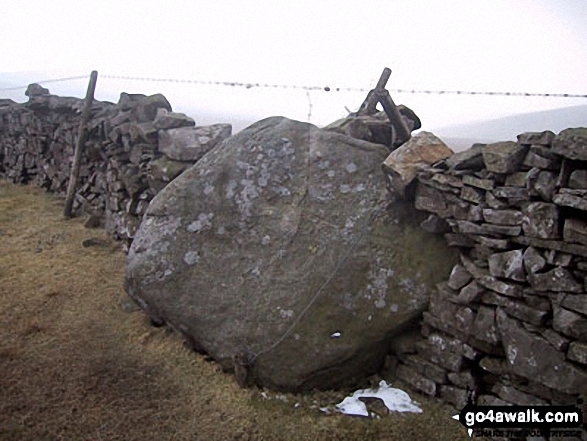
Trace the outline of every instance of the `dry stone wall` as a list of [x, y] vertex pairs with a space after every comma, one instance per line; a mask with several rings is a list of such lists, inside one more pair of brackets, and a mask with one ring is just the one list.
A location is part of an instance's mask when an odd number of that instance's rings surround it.
[[[150, 96], [122, 93], [118, 104], [94, 101], [92, 108], [92, 118], [88, 126], [88, 134], [80, 169], [80, 182], [74, 202], [74, 211], [91, 213], [93, 223], [102, 223], [113, 236], [130, 244], [151, 199], [169, 182], [193, 164], [218, 143], [231, 135], [231, 127], [228, 123], [197, 128], [193, 119], [183, 114], [174, 112], [166, 98], [160, 94]], [[22, 105], [9, 100], [0, 100], [0, 177], [16, 183], [30, 183], [56, 193], [66, 193], [73, 154], [77, 140], [83, 99], [52, 96], [48, 90], [37, 85], [30, 85], [27, 91], [30, 100]]]
[[517, 141], [475, 146], [419, 171], [413, 199], [416, 208], [431, 214], [422, 225], [427, 230], [444, 235], [449, 244], [460, 249], [460, 262], [453, 269], [447, 281], [438, 285], [423, 316], [422, 340], [413, 354], [401, 357], [398, 376], [425, 393], [436, 396], [460, 409], [467, 403], [469, 388], [478, 404], [491, 405], [518, 404], [575, 404], [578, 397], [587, 395], [587, 128], [565, 130], [557, 135], [551, 132], [520, 134]]

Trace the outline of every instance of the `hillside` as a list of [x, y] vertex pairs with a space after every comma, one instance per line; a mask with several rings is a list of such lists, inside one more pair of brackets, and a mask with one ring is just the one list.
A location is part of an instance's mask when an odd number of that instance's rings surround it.
[[536, 112], [530, 112], [489, 120], [465, 124], [449, 125], [430, 130], [458, 151], [469, 147], [476, 142], [491, 142], [509, 140], [516, 140], [517, 135], [524, 132], [541, 131], [550, 130], [557, 133], [567, 128], [587, 126], [587, 105], [582, 105]]

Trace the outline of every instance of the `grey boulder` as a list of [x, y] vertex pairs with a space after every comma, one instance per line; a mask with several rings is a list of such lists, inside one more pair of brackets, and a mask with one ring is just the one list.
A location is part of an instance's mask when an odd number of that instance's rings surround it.
[[165, 322], [183, 335], [197, 349], [210, 354], [225, 370], [235, 370], [242, 383], [251, 383], [282, 390], [328, 388], [348, 384], [374, 372], [383, 362], [390, 343], [425, 307], [433, 287], [453, 266], [457, 258], [441, 239], [420, 229], [420, 215], [408, 204], [398, 203], [388, 208], [381, 164], [387, 155], [387, 148], [281, 117], [273, 117], [258, 122], [220, 144], [162, 190], [151, 203], [128, 254], [126, 289], [153, 320]]

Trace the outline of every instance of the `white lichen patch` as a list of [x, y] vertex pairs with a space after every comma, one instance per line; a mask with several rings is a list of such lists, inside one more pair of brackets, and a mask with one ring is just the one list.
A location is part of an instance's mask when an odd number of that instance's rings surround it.
[[212, 220], [215, 214], [211, 213], [200, 213], [197, 220], [189, 224], [187, 228], [188, 232], [196, 233], [208, 230], [212, 228]]
[[349, 193], [352, 191], [352, 187], [350, 185], [346, 184], [341, 184], [339, 188], [339, 191], [343, 194]]
[[[380, 309], [384, 308], [386, 305], [386, 299], [388, 291], [388, 279], [394, 277], [394, 271], [390, 269], [381, 268], [377, 269], [371, 269], [368, 274], [368, 278], [370, 282], [367, 286], [367, 291], [366, 298], [369, 300], [373, 300], [375, 308]], [[377, 262], [379, 265], [379, 258]]]
[[515, 364], [515, 361], [518, 353], [517, 348], [512, 345], [511, 345], [507, 347], [507, 355], [508, 361], [511, 365]]
[[322, 170], [328, 169], [330, 166], [330, 161], [326, 160], [325, 160], [318, 163], [318, 168]]
[[347, 172], [352, 174], [353, 173], [357, 171], [358, 167], [353, 163], [350, 163], [346, 165], [345, 168]]
[[200, 257], [197, 251], [189, 251], [184, 255], [183, 260], [188, 266], [192, 266], [200, 261]]
[[336, 173], [334, 170], [330, 170], [327, 172], [327, 176], [330, 178], [331, 178], [335, 177]]
[[227, 199], [231, 199], [234, 197], [236, 188], [237, 188], [237, 182], [234, 180], [230, 180], [227, 186], [226, 191], [226, 197]]
[[394, 313], [397, 313], [399, 310], [399, 305], [395, 304], [391, 304], [393, 305], [390, 305], [390, 311]]
[[208, 195], [212, 194], [214, 190], [214, 186], [207, 184], [204, 189], [203, 192], [204, 194], [208, 196]]
[[261, 242], [263, 246], [268, 246], [271, 242], [270, 236], [266, 235], [262, 238]]
[[281, 318], [284, 319], [288, 319], [293, 317], [294, 315], [294, 311], [290, 309], [282, 309], [281, 307], [277, 307], [278, 312]]

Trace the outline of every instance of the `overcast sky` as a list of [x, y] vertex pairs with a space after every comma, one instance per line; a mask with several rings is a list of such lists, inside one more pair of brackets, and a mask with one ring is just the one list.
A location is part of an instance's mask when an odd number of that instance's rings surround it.
[[[146, 1], [47, 1], [3, 0], [0, 4], [0, 88], [40, 80], [87, 74], [93, 69], [100, 71], [96, 98], [116, 102], [121, 91], [146, 94], [163, 92], [176, 110], [189, 110], [197, 120], [232, 114], [253, 120], [278, 114], [323, 125], [346, 114], [345, 106], [355, 111], [364, 98], [365, 92], [306, 91], [291, 89], [264, 89], [114, 80], [103, 77], [109, 75], [183, 79], [366, 88], [373, 87], [383, 67], [388, 66], [393, 72], [387, 88], [587, 94], [587, 0], [459, 0], [311, 1], [215, 0], [150, 2]], [[587, 99], [528, 98], [394, 94], [394, 100], [412, 107], [427, 128], [537, 110], [587, 104]], [[45, 84], [54, 93], [84, 96], [87, 80]], [[22, 91], [0, 91], [0, 97], [25, 98]]]

